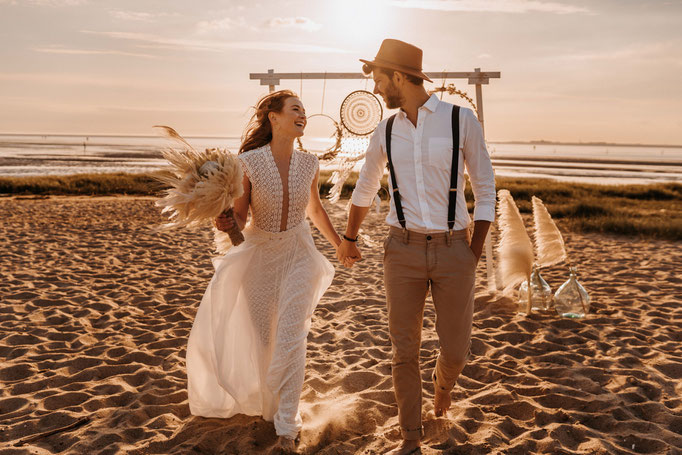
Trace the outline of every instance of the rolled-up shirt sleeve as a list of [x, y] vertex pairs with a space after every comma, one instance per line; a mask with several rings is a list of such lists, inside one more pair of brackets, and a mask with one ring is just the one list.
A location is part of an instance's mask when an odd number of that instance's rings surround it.
[[351, 198], [352, 204], [361, 207], [369, 207], [371, 204], [380, 187], [387, 160], [385, 153], [382, 148], [380, 131], [385, 131], [385, 122], [382, 122], [376, 129], [372, 135], [366, 151], [365, 162], [362, 167], [354, 190]]
[[463, 152], [466, 169], [469, 175], [475, 200], [474, 211], [474, 221], [482, 220], [493, 222], [495, 218], [496, 195], [494, 174], [491, 162], [486, 146], [481, 125], [471, 109], [466, 109], [464, 119], [465, 141], [463, 145]]

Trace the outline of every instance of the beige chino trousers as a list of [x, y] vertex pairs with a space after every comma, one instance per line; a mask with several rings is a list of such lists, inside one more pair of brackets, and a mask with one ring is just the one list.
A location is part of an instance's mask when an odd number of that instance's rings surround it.
[[468, 229], [451, 233], [423, 234], [391, 227], [384, 243], [384, 280], [386, 292], [389, 322], [389, 332], [392, 344], [392, 373], [402, 435], [404, 439], [419, 439], [423, 434], [421, 422], [422, 389], [419, 359], [424, 308], [427, 292], [431, 290], [436, 312], [436, 329], [440, 344], [440, 351], [434, 373], [436, 386], [448, 391], [452, 389], [468, 358], [472, 326], [475, 271], [478, 260], [470, 249]]

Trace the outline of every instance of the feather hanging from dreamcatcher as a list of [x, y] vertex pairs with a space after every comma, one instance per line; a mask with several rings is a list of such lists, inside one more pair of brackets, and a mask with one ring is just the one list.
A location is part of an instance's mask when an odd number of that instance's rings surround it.
[[355, 165], [360, 158], [343, 156], [337, 156], [333, 163], [334, 163], [335, 169], [332, 173], [330, 180], [332, 186], [329, 191], [329, 198], [332, 203], [337, 203], [341, 196], [344, 184], [350, 176]]
[[500, 236], [497, 248], [501, 278], [505, 293], [524, 280], [529, 280], [532, 270], [534, 256], [532, 244], [525, 227], [523, 220], [510, 192], [506, 188], [498, 191], [499, 202], [497, 207]]
[[533, 196], [532, 201], [534, 224], [535, 228], [534, 237], [537, 254], [535, 264], [539, 267], [545, 267], [553, 265], [565, 260], [567, 256], [563, 237], [541, 199]]

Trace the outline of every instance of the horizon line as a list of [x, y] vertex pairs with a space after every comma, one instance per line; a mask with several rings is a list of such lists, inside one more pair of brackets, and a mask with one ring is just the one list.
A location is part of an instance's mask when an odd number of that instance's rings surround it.
[[[663, 144], [641, 143], [637, 142], [627, 143], [600, 141], [559, 141], [539, 139], [532, 139], [528, 140], [487, 140], [486, 143], [497, 144], [516, 144], [539, 145], [573, 145], [586, 146], [643, 147], [682, 148], [682, 144]], [[83, 137], [119, 137], [142, 138], [164, 138], [164, 136], [158, 135], [138, 134], [118, 133], [114, 134], [100, 133], [36, 133], [16, 132], [12, 133], [4, 132], [0, 132], [0, 136], [36, 136]], [[189, 138], [224, 139], [240, 139], [241, 136], [202, 135], [200, 134], [187, 134], [182, 137]]]

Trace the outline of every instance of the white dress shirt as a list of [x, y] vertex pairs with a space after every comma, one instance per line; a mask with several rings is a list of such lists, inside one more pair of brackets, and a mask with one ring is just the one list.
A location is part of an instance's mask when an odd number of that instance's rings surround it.
[[[452, 131], [451, 118], [453, 105], [440, 100], [433, 94], [418, 110], [417, 125], [413, 125], [402, 110], [395, 117], [392, 132], [391, 155], [400, 195], [407, 229], [422, 233], [431, 233], [447, 231], [450, 178], [452, 159]], [[457, 194], [454, 230], [466, 229], [471, 221], [468, 213], [464, 194], [465, 180], [463, 162], [469, 175], [475, 200], [474, 220], [494, 221], [496, 196], [493, 170], [480, 125], [472, 110], [460, 107], [459, 118], [459, 157]], [[387, 119], [383, 119], [372, 135], [366, 154], [366, 160], [362, 168], [352, 196], [352, 204], [368, 208], [379, 189], [381, 179], [386, 168], [387, 160], [385, 141]], [[392, 199], [386, 221], [389, 225], [401, 228]], [[393, 187], [389, 174], [389, 186]]]

